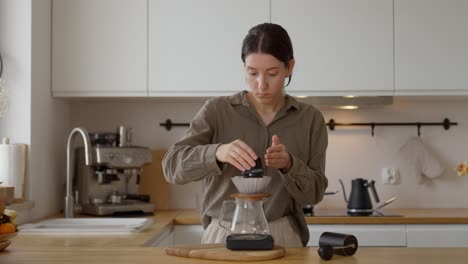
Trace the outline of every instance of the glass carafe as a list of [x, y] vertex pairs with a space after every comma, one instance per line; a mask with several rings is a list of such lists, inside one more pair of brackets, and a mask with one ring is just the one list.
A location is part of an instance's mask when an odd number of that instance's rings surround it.
[[223, 202], [219, 217], [219, 222], [220, 226], [229, 231], [230, 234], [269, 234], [268, 224], [264, 213], [263, 206], [265, 199], [270, 194], [241, 194], [233, 194], [234, 200], [227, 200]]

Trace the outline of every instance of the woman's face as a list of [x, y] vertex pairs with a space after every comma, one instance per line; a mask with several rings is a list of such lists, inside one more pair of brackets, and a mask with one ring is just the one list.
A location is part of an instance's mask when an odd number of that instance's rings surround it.
[[292, 71], [294, 64], [294, 60], [291, 60], [287, 69], [285, 64], [273, 56], [268, 54], [260, 53], [252, 53], [245, 58], [246, 79], [252, 94], [258, 102], [264, 104], [275, 103], [283, 99], [283, 88], [285, 84], [285, 79], [289, 77]]

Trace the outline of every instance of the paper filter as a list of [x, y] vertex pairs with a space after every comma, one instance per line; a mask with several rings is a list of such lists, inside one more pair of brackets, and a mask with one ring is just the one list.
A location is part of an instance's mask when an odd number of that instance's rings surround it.
[[236, 176], [230, 179], [232, 180], [232, 181], [240, 193], [263, 193], [268, 185], [271, 179], [271, 176], [266, 176], [255, 178], [248, 178], [241, 176]]

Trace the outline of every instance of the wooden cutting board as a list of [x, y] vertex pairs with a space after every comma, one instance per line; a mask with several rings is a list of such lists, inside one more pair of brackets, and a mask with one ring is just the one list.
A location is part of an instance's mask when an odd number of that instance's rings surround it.
[[167, 150], [164, 149], [160, 150], [152, 150], [152, 163], [148, 165], [143, 167], [143, 171], [140, 178], [139, 193], [142, 194], [146, 194], [150, 195], [150, 202], [154, 204], [156, 210], [169, 210], [169, 192], [170, 188], [169, 184], [165, 180], [162, 168], [162, 160]]
[[225, 244], [198, 244], [194, 245], [177, 245], [166, 248], [165, 251], [168, 255], [199, 259], [212, 260], [235, 261], [257, 261], [277, 259], [285, 256], [286, 250], [282, 247], [276, 246], [271, 250], [231, 250], [227, 249]]

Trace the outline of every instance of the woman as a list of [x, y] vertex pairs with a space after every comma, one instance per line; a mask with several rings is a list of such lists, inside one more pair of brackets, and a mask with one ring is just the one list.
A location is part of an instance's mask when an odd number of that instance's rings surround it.
[[284, 87], [289, 84], [295, 63], [292, 45], [288, 34], [281, 26], [269, 23], [254, 26], [244, 39], [242, 49], [242, 59], [245, 65], [246, 81], [251, 91], [243, 91], [231, 96], [218, 97], [208, 100], [191, 122], [190, 128], [182, 140], [171, 147], [163, 160], [164, 175], [169, 183], [182, 184], [203, 179], [205, 190], [202, 200], [201, 214], [204, 231], [203, 243], [214, 243], [225, 242], [226, 230], [220, 227], [217, 219], [223, 201], [229, 199], [231, 194], [237, 192], [230, 178], [254, 166], [257, 157], [264, 158], [265, 175], [273, 176], [265, 192], [271, 195], [264, 207], [270, 230], [276, 244], [290, 247], [307, 245], [309, 234], [302, 210], [303, 204], [317, 204], [322, 198], [328, 183], [324, 173], [327, 142], [327, 132], [323, 117], [319, 111], [312, 106], [298, 102], [293, 98], [285, 94]]

